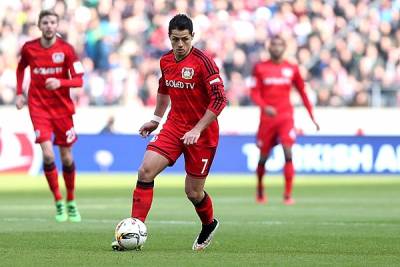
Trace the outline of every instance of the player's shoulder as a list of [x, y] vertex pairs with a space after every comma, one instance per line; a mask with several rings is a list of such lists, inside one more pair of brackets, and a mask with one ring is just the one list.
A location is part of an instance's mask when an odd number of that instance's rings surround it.
[[170, 50], [162, 55], [160, 59], [161, 62], [169, 61], [174, 60], [174, 56], [172, 48], [171, 50]]
[[269, 61], [267, 60], [261, 60], [254, 63], [254, 68], [256, 68], [270, 64], [269, 63]]
[[31, 47], [36, 46], [40, 44], [40, 38], [36, 38], [25, 42], [22, 47], [24, 49], [30, 48]]
[[265, 69], [269, 69], [272, 64], [273, 63], [269, 60], [261, 60], [259, 61], [255, 63], [254, 62], [253, 69], [255, 71], [261, 71]]
[[175, 61], [173, 50], [171, 50], [167, 52], [162, 55], [160, 59], [160, 67], [163, 68], [167, 65], [170, 64], [174, 63]]
[[285, 59], [283, 62], [283, 65], [285, 65], [285, 67], [289, 67], [293, 69], [297, 69], [298, 67], [298, 63], [294, 60], [289, 59]]
[[203, 61], [209, 61], [213, 62], [212, 56], [206, 52], [202, 50], [195, 47], [193, 47], [191, 53], [192, 57], [195, 59]]
[[68, 42], [62, 38], [61, 37], [57, 37], [57, 43], [58, 45], [70, 50], [74, 51], [74, 49], [72, 45]]

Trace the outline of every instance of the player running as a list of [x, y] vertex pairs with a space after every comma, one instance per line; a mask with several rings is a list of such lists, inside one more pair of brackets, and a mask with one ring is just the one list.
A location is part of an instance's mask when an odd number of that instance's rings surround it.
[[[38, 26], [43, 35], [39, 38], [25, 43], [20, 51], [21, 57], [17, 69], [17, 87], [16, 108], [21, 110], [25, 103], [22, 87], [25, 68], [29, 66], [31, 78], [28, 95], [28, 107], [36, 138], [35, 142], [40, 144], [43, 154], [43, 169], [49, 185], [55, 199], [56, 213], [56, 221], [63, 222], [68, 219], [73, 222], [81, 222], [81, 217], [76, 205], [74, 196], [75, 184], [75, 166], [72, 154], [71, 147], [77, 139], [74, 129], [72, 116], [74, 112], [74, 105], [70, 97], [70, 87], [82, 87], [83, 66], [78, 59], [72, 46], [56, 35], [59, 19], [58, 15], [52, 10], [42, 10], [39, 15]], [[63, 175], [67, 192], [66, 206], [59, 188], [57, 167], [54, 162], [55, 158], [51, 140], [53, 133], [55, 137], [53, 143], [59, 146]]]

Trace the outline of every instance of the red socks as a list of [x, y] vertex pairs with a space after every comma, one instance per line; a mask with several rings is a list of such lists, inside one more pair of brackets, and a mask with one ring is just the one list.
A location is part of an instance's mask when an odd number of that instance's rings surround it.
[[205, 195], [204, 197], [199, 203], [195, 204], [194, 205], [195, 209], [203, 225], [207, 225], [213, 222], [214, 217], [213, 212], [212, 200], [211, 199], [209, 195], [205, 192], [204, 191]]
[[59, 188], [58, 179], [58, 174], [57, 169], [53, 161], [52, 163], [48, 164], [44, 164], [43, 167], [45, 175], [46, 178], [50, 189], [52, 191], [55, 201], [61, 200], [62, 198], [62, 196]]
[[63, 175], [66, 188], [67, 192], [67, 201], [71, 201], [74, 200], [74, 196], [75, 180], [75, 164], [73, 163], [69, 166], [62, 165], [63, 173]]
[[257, 167], [256, 171], [257, 177], [257, 193], [258, 197], [261, 197], [263, 195], [264, 189], [263, 182], [262, 182], [264, 174], [265, 174], [265, 168], [264, 164], [259, 164]]
[[292, 193], [293, 182], [294, 174], [294, 169], [292, 161], [286, 161], [284, 167], [285, 186], [285, 191], [284, 196], [286, 197], [290, 197]]
[[131, 217], [136, 218], [137, 218], [143, 222], [145, 222], [147, 216], [152, 204], [153, 196], [154, 181], [152, 182], [143, 182], [137, 181], [136, 189], [134, 190], [132, 204]]
[[[145, 222], [147, 216], [152, 204], [153, 196], [154, 181], [149, 183], [143, 182], [138, 181], [135, 189], [133, 193], [133, 199], [132, 204], [131, 217], [137, 218], [143, 222]], [[214, 220], [213, 214], [213, 210], [212, 201], [208, 194], [205, 191], [205, 195], [202, 201], [194, 206], [199, 217], [204, 225], [210, 224]]]

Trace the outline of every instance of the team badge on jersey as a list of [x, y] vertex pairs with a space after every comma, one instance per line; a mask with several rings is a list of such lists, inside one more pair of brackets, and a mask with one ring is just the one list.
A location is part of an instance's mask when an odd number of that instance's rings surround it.
[[289, 68], [283, 68], [282, 70], [282, 74], [284, 77], [291, 78], [293, 75], [293, 70]]
[[60, 63], [64, 62], [65, 55], [63, 54], [65, 53], [59, 52], [55, 53], [53, 53], [52, 56], [53, 63]]
[[194, 70], [193, 68], [185, 67], [182, 70], [182, 78], [187, 79], [192, 79], [194, 74]]

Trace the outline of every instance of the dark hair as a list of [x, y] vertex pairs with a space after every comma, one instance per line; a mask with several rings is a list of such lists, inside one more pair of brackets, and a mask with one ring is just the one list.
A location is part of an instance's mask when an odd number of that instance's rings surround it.
[[59, 16], [58, 15], [55, 11], [51, 10], [42, 10], [39, 15], [38, 21], [38, 25], [39, 25], [43, 17], [48, 16], [55, 16], [57, 18], [57, 22], [59, 20]]
[[178, 31], [188, 30], [191, 35], [192, 35], [193, 31], [193, 25], [192, 21], [187, 15], [183, 14], [177, 14], [171, 19], [169, 23], [168, 34], [171, 34], [172, 30], [180, 30]]
[[286, 41], [281, 35], [277, 34], [275, 35], [274, 35], [270, 38], [271, 42], [274, 40], [281, 40], [286, 46]]

